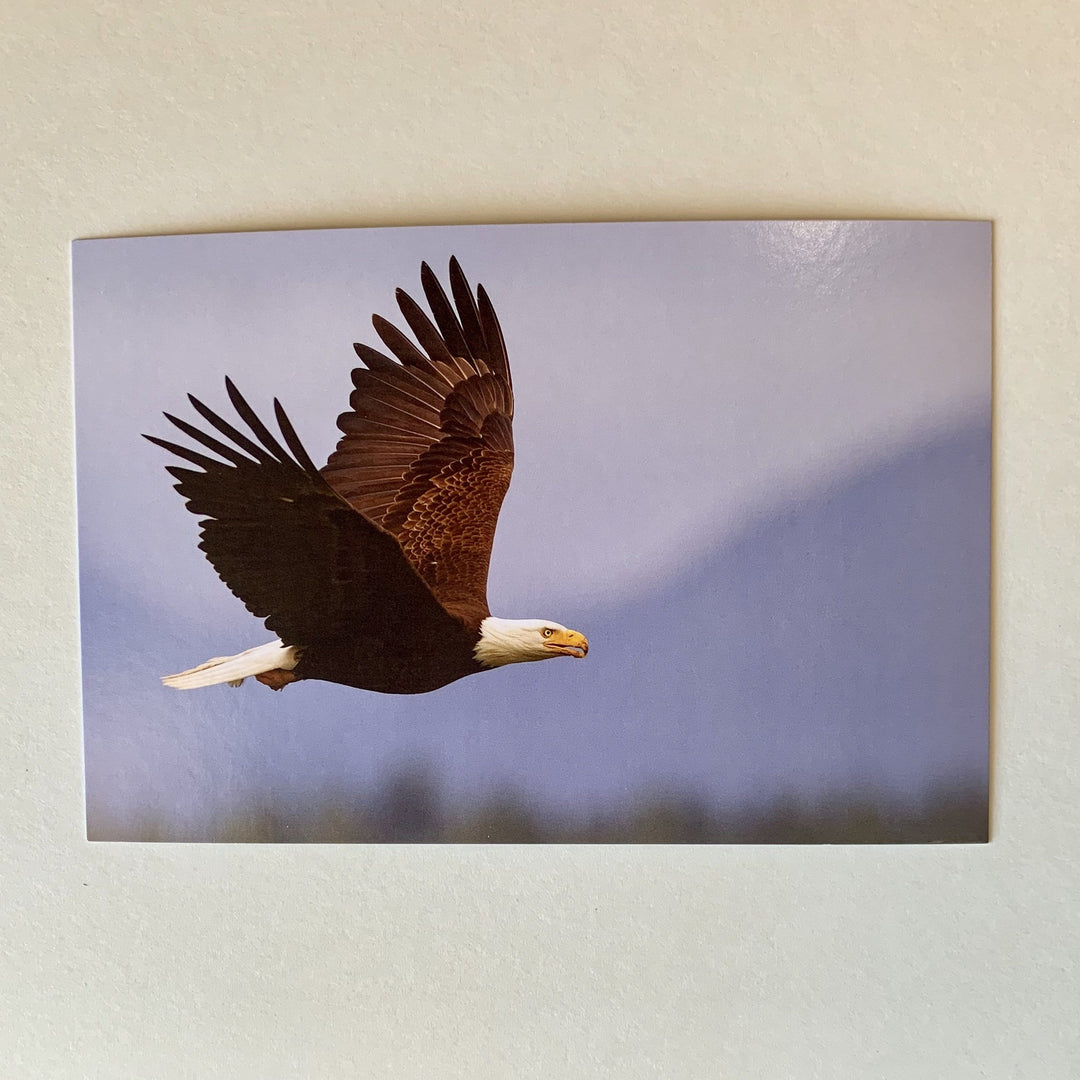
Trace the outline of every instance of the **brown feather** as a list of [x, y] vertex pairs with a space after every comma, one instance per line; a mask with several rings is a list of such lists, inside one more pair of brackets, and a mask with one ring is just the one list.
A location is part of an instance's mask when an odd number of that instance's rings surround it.
[[350, 409], [337, 420], [343, 435], [321, 474], [326, 481], [357, 510], [395, 537], [412, 566], [447, 608], [472, 624], [487, 614], [486, 579], [498, 514], [513, 471], [513, 397], [501, 329], [486, 293], [473, 294], [456, 260], [450, 263], [452, 305], [430, 268], [422, 267], [421, 281], [434, 321], [408, 296], [398, 290], [398, 305], [424, 353], [398, 329], [380, 316], [372, 318], [377, 334], [398, 362], [365, 345], [354, 346], [366, 368], [354, 370]]
[[[400, 543], [340, 497], [312, 466], [282, 408], [275, 408], [281, 435], [294, 453], [291, 457], [236, 393], [229, 393], [240, 416], [247, 423], [258, 443], [241, 434], [218, 461], [150, 436], [151, 440], [199, 466], [198, 470], [167, 465], [189, 509], [201, 518], [199, 547], [232, 592], [283, 641], [298, 648], [298, 662], [292, 673], [296, 679], [321, 679], [375, 691], [403, 694], [427, 692], [479, 670], [473, 654], [478, 621], [468, 622], [439, 601], [404, 556]], [[237, 451], [256, 445], [259, 454], [248, 457]], [[204, 445], [211, 436], [184, 431]], [[226, 423], [210, 422], [220, 433]]]
[[421, 283], [433, 316], [446, 345], [452, 356], [460, 357], [476, 365], [483, 364], [472, 353], [466, 341], [457, 317], [438, 279], [426, 262], [421, 264]]

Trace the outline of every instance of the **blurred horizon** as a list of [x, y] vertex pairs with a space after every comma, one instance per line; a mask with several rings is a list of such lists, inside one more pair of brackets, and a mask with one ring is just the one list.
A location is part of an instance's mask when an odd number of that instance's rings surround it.
[[735, 809], [719, 809], [692, 795], [658, 791], [586, 814], [559, 814], [503, 787], [475, 801], [448, 800], [435, 771], [420, 765], [390, 771], [373, 790], [324, 792], [317, 800], [285, 800], [275, 794], [257, 796], [194, 828], [148, 810], [134, 817], [113, 819], [105, 812], [88, 814], [88, 841], [219, 843], [506, 843], [850, 844], [985, 843], [990, 838], [985, 787], [964, 777], [946, 779], [918, 799], [906, 801], [876, 790], [828, 791], [813, 800], [785, 794]]

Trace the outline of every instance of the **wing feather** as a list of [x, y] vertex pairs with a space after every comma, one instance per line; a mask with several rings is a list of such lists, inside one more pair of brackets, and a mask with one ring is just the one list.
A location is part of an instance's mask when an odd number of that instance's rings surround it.
[[[305, 648], [348, 642], [361, 653], [379, 650], [396, 637], [421, 640], [460, 632], [461, 623], [446, 611], [407, 560], [397, 540], [351, 506], [326, 481], [311, 462], [281, 404], [274, 406], [280, 433], [292, 454], [286, 453], [276, 437], [261, 422], [234, 387], [229, 395], [257, 442], [238, 432], [232, 446], [209, 447], [216, 440], [183, 421], [175, 426], [221, 455], [221, 461], [151, 435], [145, 438], [198, 468], [166, 466], [190, 511], [200, 517], [200, 547], [230, 590], [285, 643]], [[211, 413], [217, 431], [229, 425]], [[259, 454], [241, 453], [254, 445]], [[211, 410], [195, 406], [204, 417]]]
[[277, 460], [283, 462], [290, 461], [289, 456], [262, 422], [251, 407], [236, 388], [231, 379], [227, 377], [225, 381], [226, 389], [231, 402], [239, 415], [247, 424], [263, 447]]
[[168, 421], [188, 436], [220, 456], [225, 458], [234, 464], [238, 464], [245, 460], [244, 455], [205, 433], [191, 424], [166, 412], [163, 414]]
[[[356, 389], [364, 393], [380, 392], [376, 387], [385, 387], [388, 391], [400, 393], [404, 398], [434, 411], [436, 416], [441, 408], [443, 397], [428, 385], [415, 377], [395, 378], [388, 375], [356, 368], [353, 373], [353, 381]], [[399, 365], [394, 365], [407, 377], [412, 374]]]
[[379, 315], [372, 318], [377, 335], [395, 359], [365, 344], [353, 346], [364, 367], [353, 371], [349, 410], [337, 419], [342, 436], [321, 475], [351, 505], [398, 540], [406, 557], [443, 604], [473, 623], [487, 614], [486, 587], [487, 571], [499, 510], [513, 471], [513, 397], [505, 346], [494, 307], [481, 287], [474, 295], [456, 259], [450, 261], [450, 299], [426, 262], [421, 268], [421, 282], [431, 317], [407, 294], [398, 289], [397, 303], [416, 343]]
[[265, 464], [275, 460], [267, 452], [206, 406], [192, 395], [188, 393], [188, 399], [195, 410], [217, 430], [223, 434], [256, 460]]
[[436, 364], [422, 353], [404, 334], [381, 316], [374, 315], [372, 321], [378, 335], [391, 351], [408, 368], [412, 368], [434, 376], [438, 380], [445, 382], [452, 386], [452, 380], [448, 380]]
[[505, 377], [508, 383], [512, 385], [507, 354], [500, 324], [492, 304], [482, 285], [477, 286], [477, 299], [481, 324], [487, 346], [486, 355], [490, 358], [492, 369]]
[[285, 441], [296, 460], [304, 470], [310, 473], [317, 473], [317, 469], [297, 435], [293, 426], [279, 400], [275, 397], [273, 404], [276, 418]]
[[[396, 295], [398, 305], [417, 341], [432, 361], [442, 363], [452, 368], [457, 368], [453, 355], [439, 331], [415, 301], [404, 290], [398, 289]], [[463, 377], [467, 377], [468, 372], [462, 372]]]
[[483, 364], [473, 354], [466, 340], [460, 323], [437, 277], [425, 261], [421, 266], [421, 283], [435, 322], [451, 355], [470, 361], [475, 364]]
[[475, 298], [456, 258], [451, 258], [449, 272], [452, 293], [456, 305], [464, 336], [468, 344], [471, 356], [475, 358], [487, 357], [487, 345], [481, 325]]
[[171, 452], [179, 457], [203, 468], [215, 464], [214, 460], [188, 448], [153, 436], [144, 436], [151, 442]]

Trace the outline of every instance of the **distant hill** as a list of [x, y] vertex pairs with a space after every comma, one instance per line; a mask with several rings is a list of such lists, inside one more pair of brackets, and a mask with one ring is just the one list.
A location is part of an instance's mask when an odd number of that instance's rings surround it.
[[[824, 790], [878, 788], [904, 794], [960, 778], [978, 787], [987, 776], [989, 694], [989, 430], [980, 426], [954, 434], [758, 520], [697, 563], [672, 586], [592, 626], [597, 665], [619, 673], [616, 685], [594, 678], [573, 687], [573, 705], [586, 717], [616, 703], [623, 722], [608, 751], [618, 759], [629, 745], [638, 759], [678, 762], [679, 771], [728, 803], [783, 794], [816, 797]], [[665, 715], [681, 718], [675, 731], [664, 725]]]

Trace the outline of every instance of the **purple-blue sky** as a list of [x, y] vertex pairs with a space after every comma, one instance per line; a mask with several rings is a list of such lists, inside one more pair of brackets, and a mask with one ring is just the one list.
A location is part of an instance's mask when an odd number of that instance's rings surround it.
[[[991, 227], [971, 222], [748, 222], [464, 227], [319, 231], [78, 241], [73, 248], [77, 430], [88, 803], [115, 818], [150, 811], [196, 824], [254, 793], [301, 795], [368, 783], [406, 761], [433, 767], [453, 797], [511, 786], [546, 804], [575, 811], [654, 789], [688, 791], [716, 804], [746, 803], [784, 789], [812, 794], [862, 782], [915, 797], [936, 779], [986, 776]], [[187, 391], [224, 411], [227, 373], [261, 413], [279, 396], [314, 459], [323, 461], [336, 440], [335, 417], [346, 407], [354, 339], [376, 344], [370, 313], [395, 317], [395, 285], [418, 297], [421, 259], [443, 276], [451, 253], [492, 294], [515, 370], [517, 467], [495, 542], [489, 596], [496, 615], [553, 618], [589, 633], [594, 648], [585, 662], [560, 661], [482, 675], [423, 698], [395, 699], [311, 683], [274, 695], [256, 684], [184, 693], [161, 688], [156, 677], [270, 637], [226, 590], [196, 547], [197, 522], [172, 490], [163, 455], [138, 433], [170, 434], [161, 410], [188, 416]]]

